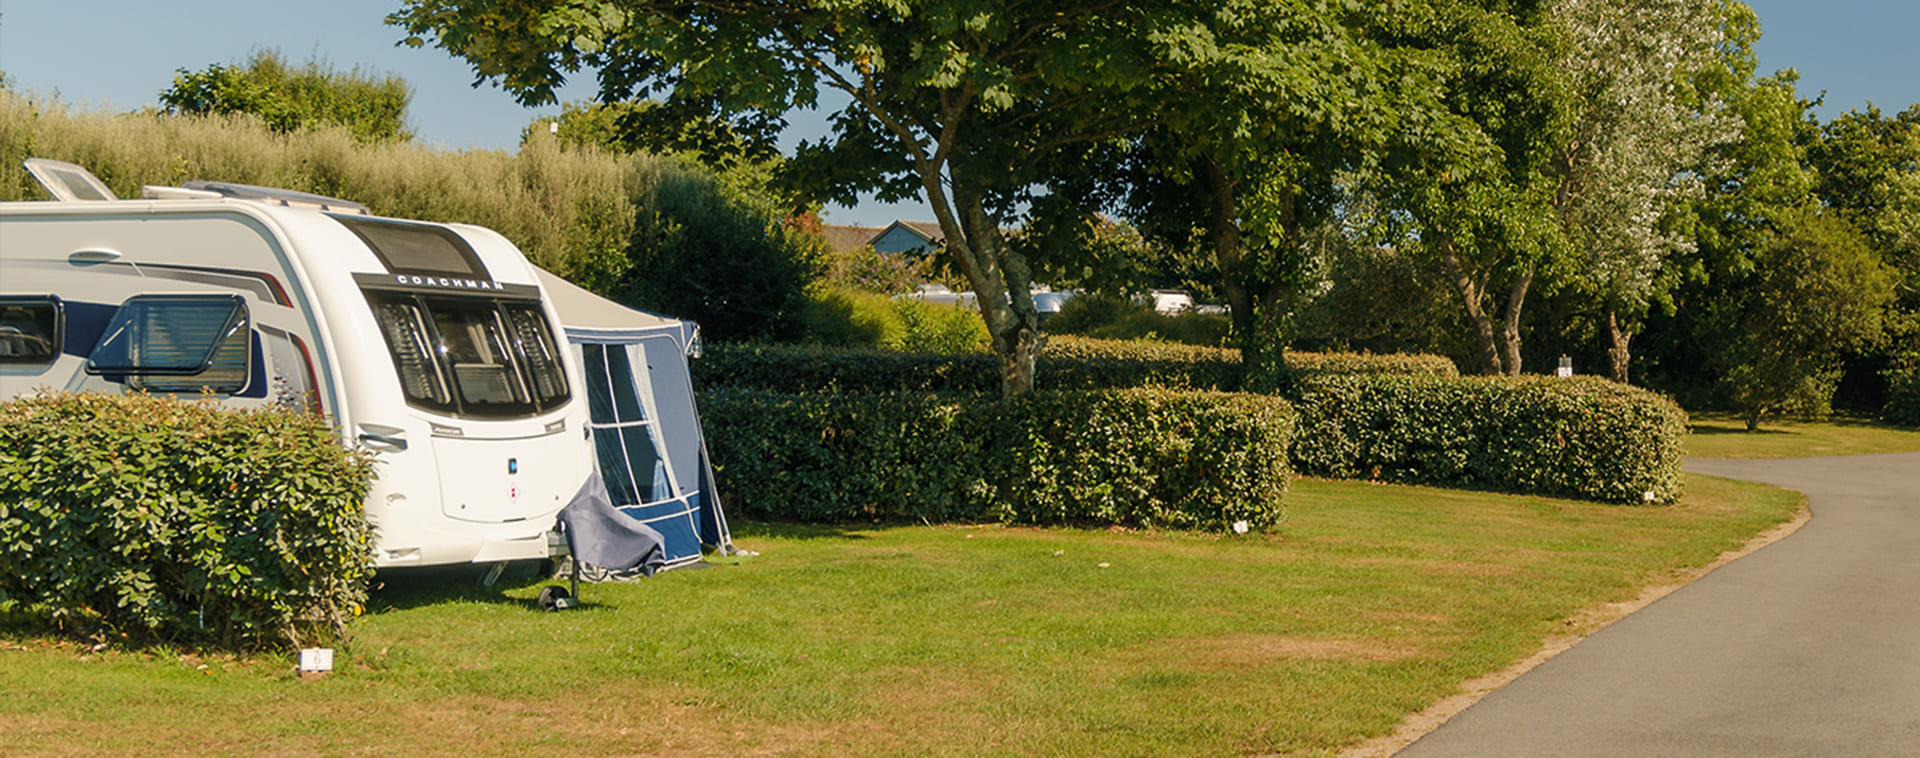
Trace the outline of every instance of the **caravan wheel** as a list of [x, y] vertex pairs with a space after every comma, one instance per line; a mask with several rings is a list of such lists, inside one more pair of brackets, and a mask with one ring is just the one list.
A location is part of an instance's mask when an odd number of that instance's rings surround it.
[[557, 585], [552, 585], [543, 588], [538, 595], [536, 602], [541, 611], [553, 612], [574, 606], [568, 589]]

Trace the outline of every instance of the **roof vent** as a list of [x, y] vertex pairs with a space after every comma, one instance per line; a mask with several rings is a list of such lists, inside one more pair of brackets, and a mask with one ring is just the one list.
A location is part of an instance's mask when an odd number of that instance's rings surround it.
[[67, 162], [41, 158], [28, 158], [21, 164], [56, 201], [93, 201], [118, 199], [111, 189], [83, 167]]

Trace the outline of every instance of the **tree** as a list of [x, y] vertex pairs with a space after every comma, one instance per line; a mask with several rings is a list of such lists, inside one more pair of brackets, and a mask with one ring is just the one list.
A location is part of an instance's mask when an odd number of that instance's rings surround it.
[[1885, 319], [1886, 340], [1849, 366], [1855, 378], [1877, 376], [1887, 384], [1882, 410], [1886, 417], [1920, 424], [1920, 105], [1911, 106], [1896, 116], [1887, 117], [1870, 104], [1865, 111], [1851, 111], [1823, 124], [1808, 147], [1808, 161], [1815, 176], [1816, 193], [1826, 205], [1854, 223], [1883, 261], [1894, 268], [1896, 296]]
[[665, 106], [727, 127], [748, 145], [768, 145], [788, 110], [819, 106], [823, 89], [842, 92], [849, 103], [832, 117], [832, 135], [801, 147], [787, 170], [839, 201], [869, 190], [888, 200], [921, 193], [942, 226], [947, 252], [977, 295], [1009, 396], [1032, 390], [1039, 337], [1028, 261], [1005, 243], [1001, 226], [1041, 180], [1036, 171], [1056, 149], [1133, 132], [1153, 117], [1147, 87], [1166, 61], [1191, 46], [1202, 46], [1209, 3], [1132, 0], [1073, 3], [982, 4], [973, 0], [932, 0], [911, 4], [881, 0], [717, 0], [700, 4], [638, 0], [535, 0], [508, 5], [468, 0], [414, 0], [388, 20], [408, 30], [408, 44], [435, 43], [470, 62], [480, 80], [497, 80], [524, 102], [545, 103], [568, 72], [596, 69], [603, 103], [655, 95]]
[[1208, 22], [1206, 47], [1192, 50], [1154, 84], [1154, 107], [1162, 118], [1135, 136], [1102, 144], [1071, 158], [1083, 170], [1051, 172], [1050, 201], [1035, 214], [1040, 227], [1098, 228], [1073, 215], [1089, 207], [1117, 207], [1163, 250], [1196, 251], [1213, 265], [1234, 321], [1234, 335], [1253, 387], [1271, 387], [1281, 379], [1292, 316], [1314, 269], [1309, 231], [1324, 227], [1341, 194], [1335, 177], [1368, 161], [1392, 130], [1417, 127], [1436, 107], [1424, 73], [1370, 36], [1369, 20], [1376, 14], [1405, 12], [1398, 6], [1374, 8], [1306, 2], [1226, 3]]
[[1745, 418], [1748, 430], [1756, 429], [1762, 419], [1782, 411], [1824, 413], [1831, 398], [1844, 352], [1870, 343], [1880, 335], [1881, 310], [1892, 295], [1890, 277], [1860, 233], [1834, 213], [1792, 209], [1775, 215], [1769, 239], [1756, 250], [1754, 271], [1744, 279], [1736, 297], [1716, 303], [1714, 319], [1724, 326], [1722, 343], [1712, 355], [1723, 370], [1722, 384]]
[[1432, 118], [1440, 124], [1426, 129], [1404, 131], [1380, 168], [1363, 177], [1365, 189], [1385, 211], [1378, 215], [1369, 236], [1439, 261], [1472, 326], [1478, 371], [1490, 374], [1518, 374], [1521, 368], [1521, 312], [1535, 278], [1565, 263], [1569, 247], [1554, 205], [1560, 186], [1552, 168], [1558, 146], [1566, 144], [1571, 128], [1575, 95], [1562, 65], [1568, 41], [1537, 2], [1435, 0], [1411, 12], [1385, 19], [1384, 33], [1391, 45], [1430, 50], [1446, 109]]
[[1675, 220], [1674, 208], [1704, 193], [1697, 170], [1710, 148], [1735, 140], [1741, 123], [1712, 92], [1702, 92], [1697, 79], [1727, 65], [1726, 59], [1750, 55], [1750, 39], [1728, 33], [1757, 32], [1752, 12], [1742, 4], [1696, 0], [1549, 0], [1548, 13], [1568, 30], [1570, 42], [1559, 65], [1570, 75], [1574, 104], [1570, 127], [1555, 150], [1550, 170], [1558, 182], [1554, 205], [1573, 252], [1572, 275], [1605, 314], [1612, 378], [1623, 383], [1629, 380], [1630, 343], [1648, 308], [1677, 281], [1664, 264], [1670, 256], [1692, 252], [1690, 232]]
[[753, 201], [723, 187], [706, 169], [685, 165], [661, 174], [647, 197], [637, 198], [634, 236], [628, 248], [629, 266], [615, 289], [616, 300], [699, 322], [705, 334], [716, 341], [795, 339], [800, 334], [807, 289], [822, 273], [825, 243], [786, 224], [782, 213], [770, 204], [755, 205]]
[[397, 76], [365, 73], [358, 68], [342, 74], [323, 61], [311, 60], [298, 68], [290, 67], [277, 51], [258, 51], [243, 65], [214, 64], [197, 73], [180, 68], [171, 85], [158, 96], [167, 113], [205, 115], [241, 113], [256, 116], [277, 132], [331, 125], [345, 127], [361, 142], [404, 141], [412, 139], [405, 127], [405, 112], [412, 95], [410, 87]]

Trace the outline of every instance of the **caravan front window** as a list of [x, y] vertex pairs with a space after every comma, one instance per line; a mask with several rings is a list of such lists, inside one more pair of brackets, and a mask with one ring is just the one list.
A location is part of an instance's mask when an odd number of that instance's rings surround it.
[[530, 416], [559, 406], [569, 399], [569, 389], [555, 350], [550, 323], [536, 305], [469, 296], [438, 297], [404, 293], [368, 291], [368, 297], [411, 405], [447, 414], [494, 418]]

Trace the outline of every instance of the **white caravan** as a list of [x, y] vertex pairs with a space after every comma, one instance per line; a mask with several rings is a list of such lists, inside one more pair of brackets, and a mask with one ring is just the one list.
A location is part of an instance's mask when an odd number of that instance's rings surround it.
[[202, 182], [146, 189], [142, 200], [120, 200], [80, 166], [36, 159], [28, 167], [56, 200], [0, 203], [0, 398], [52, 390], [212, 394], [234, 408], [274, 405], [315, 408], [339, 426], [344, 443], [378, 451], [377, 476], [364, 508], [377, 530], [376, 563], [381, 568], [546, 559], [556, 515], [595, 471], [586, 446], [588, 411], [571, 378], [581, 374], [533, 266], [507, 239], [483, 227], [377, 218], [355, 203], [282, 190]]

